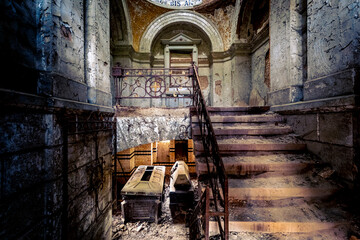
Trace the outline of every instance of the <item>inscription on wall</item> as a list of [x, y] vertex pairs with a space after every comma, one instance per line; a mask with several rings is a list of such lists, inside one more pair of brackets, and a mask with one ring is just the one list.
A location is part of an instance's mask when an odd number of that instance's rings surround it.
[[189, 8], [193, 7], [202, 3], [202, 0], [148, 0], [151, 2], [155, 4], [160, 5], [163, 7], [180, 8]]

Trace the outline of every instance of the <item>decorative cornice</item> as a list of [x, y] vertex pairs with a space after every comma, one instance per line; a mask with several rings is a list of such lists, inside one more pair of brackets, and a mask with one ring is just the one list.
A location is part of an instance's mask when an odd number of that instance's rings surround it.
[[[250, 55], [258, 49], [264, 44], [269, 41], [269, 27], [265, 27], [261, 32], [254, 37], [250, 43], [246, 43], [236, 42], [232, 44], [230, 48], [226, 51], [213, 51], [209, 57], [209, 63], [216, 62], [222, 62], [230, 60], [235, 56], [244, 55]], [[146, 52], [136, 52], [131, 45], [112, 45], [112, 55], [117, 56], [123, 56], [128, 57], [132, 60], [136, 62], [147, 63], [151, 63], [151, 54]], [[158, 61], [155, 62], [158, 63]]]

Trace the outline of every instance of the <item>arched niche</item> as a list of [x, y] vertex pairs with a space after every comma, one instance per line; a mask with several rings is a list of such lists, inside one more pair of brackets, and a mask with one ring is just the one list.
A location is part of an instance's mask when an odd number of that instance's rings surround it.
[[217, 29], [213, 24], [200, 14], [194, 12], [183, 10], [173, 11], [166, 13], [162, 15], [156, 19], [148, 26], [143, 35], [140, 42], [140, 52], [146, 53], [150, 53], [152, 44], [157, 36], [161, 32], [170, 25], [177, 24], [190, 24], [195, 26], [201, 31], [210, 39], [211, 45], [211, 50], [214, 52], [224, 52], [224, 45], [220, 34]]
[[211, 44], [210, 40], [206, 34], [201, 31], [198, 27], [192, 24], [186, 23], [178, 24], [171, 24], [165, 27], [154, 39], [152, 43], [151, 49], [152, 61], [152, 66], [160, 66], [169, 67], [169, 52], [174, 51], [177, 49], [192, 52], [192, 61], [198, 64], [200, 59], [200, 61], [203, 67], [205, 63], [207, 63], [209, 58], [211, 54]]

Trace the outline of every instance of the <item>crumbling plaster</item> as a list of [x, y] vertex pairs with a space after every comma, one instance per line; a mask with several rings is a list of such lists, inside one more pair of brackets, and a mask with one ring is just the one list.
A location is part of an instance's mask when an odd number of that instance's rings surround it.
[[190, 114], [188, 108], [169, 109], [165, 108], [136, 108], [118, 107], [116, 116], [117, 132], [117, 150], [120, 151], [145, 144], [161, 141], [170, 140], [188, 139], [190, 135]]

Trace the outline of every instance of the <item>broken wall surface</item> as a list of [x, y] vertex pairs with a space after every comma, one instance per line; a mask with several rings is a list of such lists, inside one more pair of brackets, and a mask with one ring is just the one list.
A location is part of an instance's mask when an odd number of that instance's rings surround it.
[[271, 1], [270, 14], [270, 40], [271, 72], [271, 91], [276, 91], [288, 87], [287, 83], [289, 79], [289, 52], [290, 48], [289, 41], [289, 27], [290, 5], [290, 0], [281, 0], [277, 1]]
[[235, 56], [232, 60], [232, 69], [231, 73], [232, 83], [232, 93], [231, 95], [233, 99], [233, 106], [247, 106], [249, 103], [250, 94], [251, 90], [251, 60], [250, 55], [241, 53]]
[[[31, 110], [13, 108], [4, 108], [5, 116], [1, 118], [0, 129], [3, 134], [0, 139], [1, 153], [1, 238], [58, 239], [65, 237], [69, 239], [78, 239], [85, 238], [92, 239], [101, 238], [110, 239], [111, 199], [111, 173], [112, 131], [102, 131], [98, 133], [78, 134], [70, 134], [69, 127], [64, 120], [69, 117], [60, 112]], [[72, 119], [80, 117], [80, 115], [70, 115]], [[87, 112], [86, 117], [92, 112]], [[70, 136], [66, 137], [67, 132]], [[74, 124], [70, 126], [74, 128]]]
[[252, 75], [251, 80], [252, 88], [250, 96], [249, 104], [253, 106], [260, 106], [265, 105], [266, 102], [267, 104], [267, 94], [269, 89], [268, 88], [265, 83], [265, 69], [266, 65], [265, 61], [266, 55], [269, 50], [269, 42], [266, 42], [266, 43], [259, 47], [251, 56], [251, 67], [252, 65], [251, 72]]
[[[31, 93], [36, 93], [37, 89], [37, 83], [39, 74], [38, 70], [44, 70], [40, 63], [40, 52], [38, 51], [37, 40], [38, 36], [37, 33], [37, 25], [38, 21], [44, 20], [45, 16], [39, 19], [36, 17], [40, 14], [36, 7], [36, 1], [27, 1], [22, 4], [12, 3], [12, 1], [1, 1], [0, 6], [1, 15], [0, 20], [0, 69], [3, 74], [12, 77], [9, 79], [0, 81], [0, 88], [11, 89]], [[41, 34], [39, 37], [44, 38], [49, 35]]]
[[[163, 65], [164, 46], [160, 44], [159, 39], [162, 36], [169, 38], [177, 33], [182, 32], [192, 37], [202, 39], [202, 43], [198, 45], [199, 67], [200, 76], [202, 83], [204, 95], [208, 104], [215, 106], [234, 106], [232, 105], [244, 106], [248, 105], [250, 90], [248, 87], [250, 79], [249, 76], [250, 70], [249, 57], [236, 53], [236, 49], [233, 45], [236, 38], [236, 23], [240, 3], [226, 2], [223, 6], [213, 5], [217, 7], [212, 7], [208, 4], [212, 2], [204, 3], [204, 10], [201, 6], [193, 11], [199, 18], [203, 18], [201, 24], [195, 26], [190, 23], [173, 24], [169, 21], [159, 34], [155, 37], [151, 43], [151, 52], [142, 52], [140, 48], [140, 43], [146, 31], [156, 19], [175, 10], [163, 8], [145, 1], [127, 1], [132, 28], [133, 38], [132, 46], [113, 46], [112, 50], [113, 60], [113, 64], [119, 63], [123, 67], [141, 68], [162, 67]], [[221, 38], [221, 41], [214, 41], [214, 37], [206, 36], [206, 31], [204, 31], [204, 27], [211, 29], [207, 33], [216, 35], [216, 39]], [[220, 46], [210, 45], [222, 42], [223, 46], [220, 51]], [[140, 105], [134, 101], [133, 106]], [[152, 105], [157, 107], [162, 105]], [[217, 49], [215, 53], [213, 49]], [[211, 38], [213, 42], [209, 41]]]
[[124, 107], [122, 111], [118, 109], [117, 124], [117, 150], [120, 151], [141, 145], [161, 141], [179, 139], [188, 139], [190, 134], [190, 126], [189, 109], [176, 109], [178, 110], [156, 108], [144, 109], [140, 109], [133, 111], [129, 114]]
[[313, 1], [308, 1], [308, 78], [304, 86], [304, 100], [318, 99], [336, 96], [358, 93], [359, 89], [357, 81], [359, 74], [360, 61], [359, 57], [360, 23], [359, 17], [360, 11], [360, 2], [352, 0], [346, 0], [344, 1], [327, 1], [323, 2]]
[[[307, 61], [303, 63], [306, 73], [303, 77], [303, 101], [297, 101], [296, 103], [273, 106], [271, 109], [285, 115], [289, 124], [293, 127], [294, 131], [306, 140], [308, 149], [320, 157], [323, 162], [328, 164], [336, 171], [337, 175], [351, 183], [358, 182], [359, 178], [358, 170], [359, 166], [358, 156], [359, 152], [359, 130], [358, 126], [359, 118], [357, 96], [358, 91], [359, 67], [359, 11], [360, 7], [357, 1], [350, 0], [348, 1], [307, 1], [307, 23], [306, 36], [303, 40], [306, 44], [306, 49]], [[273, 104], [281, 104], [285, 102], [276, 99], [282, 99], [278, 93], [278, 98], [273, 98]]]
[[318, 101], [300, 102], [288, 105], [271, 106], [271, 110], [281, 114], [286, 118], [288, 124], [293, 128], [294, 132], [306, 141], [308, 150], [318, 156], [322, 162], [331, 166], [339, 177], [353, 183], [358, 180], [358, 174], [359, 162], [357, 158], [359, 142], [357, 137], [359, 132], [358, 125], [359, 113], [354, 107], [356, 104], [355, 99], [351, 97], [343, 98], [330, 98], [323, 101]]
[[[112, 145], [112, 132], [100, 131], [95, 137], [93, 133], [76, 134], [66, 137], [66, 133], [74, 130], [74, 123], [67, 126], [66, 122], [90, 119], [96, 114], [98, 121], [104, 121], [100, 115], [112, 116], [109, 70], [110, 71], [108, 48], [108, 2], [96, 0], [98, 25], [96, 46], [93, 50], [97, 67], [96, 84], [96, 101], [90, 104], [88, 100], [88, 82], [86, 76], [85, 46], [87, 42], [85, 31], [84, 4], [80, 1], [28, 1], [0, 1], [0, 38], [1, 70], [5, 77], [1, 82], [0, 104], [2, 111], [0, 118], [0, 130], [2, 134], [0, 138], [1, 180], [0, 239], [111, 239], [111, 187], [110, 172]], [[71, 125], [71, 129], [65, 130]]]

